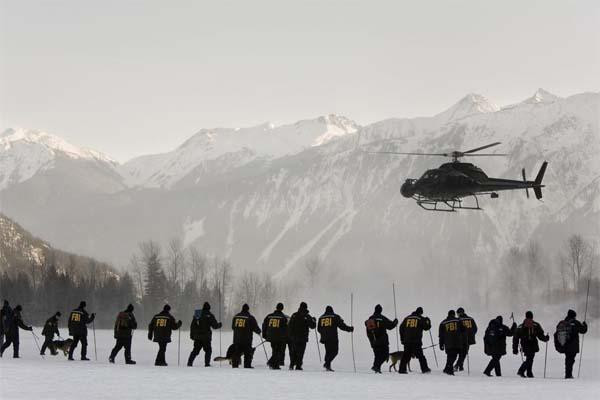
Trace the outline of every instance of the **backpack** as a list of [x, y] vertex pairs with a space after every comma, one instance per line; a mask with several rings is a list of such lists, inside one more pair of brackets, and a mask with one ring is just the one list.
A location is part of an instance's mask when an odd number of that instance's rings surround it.
[[565, 353], [566, 347], [569, 342], [571, 338], [571, 328], [569, 323], [565, 319], [557, 325], [556, 331], [554, 334], [554, 342], [557, 352], [561, 353]]
[[130, 318], [128, 313], [126, 312], [120, 312], [117, 317], [115, 324], [115, 330], [124, 330], [129, 329], [129, 324]]
[[376, 320], [371, 318], [364, 322], [366, 323], [365, 324], [368, 338], [373, 342], [376, 341], [376, 332], [378, 328], [378, 325]]
[[201, 309], [197, 309], [194, 311], [194, 315], [193, 318], [197, 320], [198, 320], [202, 317], [203, 313], [203, 310]]

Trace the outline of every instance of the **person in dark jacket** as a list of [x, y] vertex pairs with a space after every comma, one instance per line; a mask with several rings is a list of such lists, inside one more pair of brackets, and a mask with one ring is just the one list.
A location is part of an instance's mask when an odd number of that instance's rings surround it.
[[565, 379], [572, 379], [573, 377], [572, 373], [577, 353], [579, 353], [579, 334], [585, 334], [588, 328], [586, 322], [581, 323], [576, 318], [576, 312], [573, 310], [568, 310], [567, 316], [564, 321], [567, 325], [567, 330], [568, 334], [566, 342], [564, 346], [565, 362]]
[[13, 311], [9, 304], [8, 300], [4, 300], [2, 309], [0, 309], [0, 349], [4, 343], [4, 340], [6, 332], [6, 328], [10, 319], [12, 318]]
[[161, 312], [155, 315], [152, 319], [148, 327], [148, 339], [153, 341], [158, 344], [159, 348], [155, 361], [155, 366], [167, 366], [166, 360], [165, 358], [167, 346], [171, 341], [171, 337], [172, 331], [180, 328], [182, 324], [182, 320], [176, 321], [175, 319], [170, 313], [171, 308], [170, 305], [166, 304]]
[[52, 355], [57, 355], [58, 353], [54, 345], [53, 340], [55, 335], [60, 336], [58, 328], [58, 320], [61, 315], [61, 312], [57, 312], [46, 321], [43, 328], [42, 333], [45, 339], [40, 351], [40, 355], [45, 355], [45, 351], [48, 347], [50, 350]]
[[533, 314], [530, 310], [526, 312], [526, 317], [522, 324], [518, 326], [513, 338], [513, 353], [518, 355], [519, 345], [520, 345], [525, 357], [525, 360], [518, 370], [517, 374], [525, 379], [525, 377], [534, 378], [532, 370], [535, 353], [539, 352], [539, 347], [538, 340], [545, 342], [549, 341], [549, 336], [545, 334], [543, 329], [540, 324], [533, 320]]
[[211, 341], [212, 343], [212, 329], [219, 329], [222, 327], [222, 323], [217, 321], [215, 317], [210, 311], [211, 307], [209, 303], [205, 302], [201, 310], [196, 310], [190, 326], [190, 338], [194, 341], [194, 346], [188, 358], [187, 366], [192, 367], [195, 359], [202, 349], [205, 353], [205, 367], [210, 367], [210, 363], [212, 352]]
[[115, 358], [121, 349], [124, 348], [125, 363], [129, 365], [135, 365], [136, 363], [131, 357], [132, 331], [137, 329], [137, 322], [133, 313], [134, 309], [133, 305], [129, 304], [126, 309], [118, 314], [114, 326], [114, 338], [116, 339], [116, 343], [109, 357], [109, 362], [114, 364]]
[[291, 315], [288, 325], [289, 338], [290, 360], [290, 364], [289, 369], [302, 370], [303, 360], [307, 342], [309, 341], [309, 329], [316, 329], [316, 319], [309, 314], [308, 306], [305, 302], [301, 302], [297, 311]]
[[5, 331], [6, 339], [5, 343], [0, 348], [0, 358], [6, 349], [12, 344], [13, 346], [13, 358], [19, 358], [19, 328], [24, 330], [31, 331], [33, 330], [31, 326], [25, 325], [22, 319], [21, 313], [22, 309], [21, 305], [17, 305], [13, 311], [10, 319], [5, 327]]
[[244, 304], [240, 313], [235, 315], [232, 320], [234, 354], [231, 362], [233, 368], [238, 368], [240, 364], [242, 354], [244, 358], [244, 368], [252, 368], [252, 361], [254, 350], [252, 346], [253, 337], [253, 333], [260, 334], [261, 332], [255, 317], [250, 314], [248, 304]]
[[325, 312], [319, 319], [317, 329], [321, 336], [320, 341], [325, 347], [325, 359], [324, 368], [328, 371], [333, 372], [331, 365], [332, 362], [338, 354], [339, 350], [339, 346], [338, 329], [348, 332], [354, 332], [354, 327], [346, 325], [343, 320], [339, 315], [335, 314], [332, 307], [328, 305], [325, 310]]
[[90, 361], [87, 357], [87, 324], [91, 323], [96, 318], [94, 313], [90, 314], [85, 310], [86, 306], [86, 301], [81, 301], [78, 308], [74, 309], [70, 314], [68, 324], [69, 333], [73, 338], [73, 343], [70, 348], [68, 360], [73, 361], [73, 353], [79, 342], [81, 342], [81, 361]]
[[405, 318], [399, 328], [401, 341], [404, 347], [403, 355], [398, 372], [402, 374], [407, 374], [407, 366], [411, 358], [416, 357], [419, 361], [422, 373], [427, 373], [431, 372], [422, 350], [422, 339], [423, 331], [429, 331], [431, 328], [431, 322], [429, 318], [422, 316], [423, 312], [422, 307], [418, 307], [415, 311]]
[[396, 328], [398, 321], [397, 319], [391, 320], [382, 315], [382, 306], [378, 304], [375, 307], [374, 313], [365, 323], [367, 336], [374, 353], [374, 359], [372, 369], [375, 373], [381, 373], [381, 365], [386, 361], [389, 356], [389, 339], [387, 331]]
[[462, 336], [464, 333], [464, 327], [456, 316], [455, 310], [450, 310], [448, 313], [447, 318], [442, 321], [439, 326], [439, 346], [440, 350], [445, 351], [447, 355], [447, 360], [446, 365], [443, 371], [445, 374], [454, 375], [454, 364], [462, 347]]
[[500, 360], [502, 356], [506, 354], [506, 337], [513, 336], [518, 326], [514, 322], [510, 328], [503, 324], [503, 319], [501, 315], [490, 321], [484, 336], [484, 350], [485, 354], [492, 357], [484, 372], [485, 376], [490, 376], [493, 369], [496, 376], [501, 376], [501, 367]]
[[272, 351], [272, 355], [267, 364], [270, 368], [278, 370], [283, 362], [285, 357], [285, 349], [288, 337], [287, 329], [288, 325], [287, 317], [283, 312], [284, 306], [282, 303], [278, 303], [274, 312], [266, 316], [262, 325], [262, 330], [263, 338], [271, 344]]
[[476, 343], [475, 337], [477, 333], [478, 328], [473, 318], [467, 315], [462, 307], [459, 307], [456, 311], [457, 316], [463, 328], [461, 332], [461, 347], [458, 355], [458, 359], [454, 367], [454, 371], [464, 371], [464, 362], [468, 355], [470, 346]]

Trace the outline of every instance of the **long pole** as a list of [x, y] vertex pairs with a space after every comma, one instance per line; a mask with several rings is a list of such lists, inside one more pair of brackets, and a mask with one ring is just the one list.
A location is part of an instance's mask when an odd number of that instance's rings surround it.
[[[218, 300], [219, 304], [218, 305], [219, 321], [222, 325], [222, 290], [223, 282], [221, 282], [219, 289], [218, 296]], [[222, 357], [222, 326], [219, 330], [219, 356]], [[223, 366], [222, 365], [221, 361], [219, 361], [219, 367]]]
[[315, 336], [316, 344], [318, 352], [319, 362], [320, 364], [322, 361], [320, 349], [319, 340], [318, 341], [317, 329], [314, 330]]
[[[354, 373], [356, 373], [355, 354], [354, 349], [353, 330], [351, 333], [351, 345], [352, 353], [353, 365]], [[350, 320], [352, 328], [353, 326], [353, 293], [351, 293], [351, 299], [350, 297], [351, 302], [350, 303], [351, 308], [350, 312], [351, 310], [350, 316], [351, 314]]]
[[[33, 331], [32, 329], [31, 332], [33, 336], [35, 342], [41, 357], [43, 358], [41, 359], [45, 359], [44, 355], [42, 354], [41, 349], [38, 342], [37, 337]], [[13, 345], [14, 347], [14, 344]]]
[[[258, 346], [262, 345], [264, 352], [265, 358], [268, 364], [268, 358], [269, 360], [267, 353], [265, 346], [264, 347], [265, 340], [263, 340]], [[260, 339], [260, 334], [259, 337]], [[262, 338], [261, 339], [262, 341]]]
[[432, 345], [433, 352], [436, 365], [436, 368], [439, 368], [439, 366], [436, 353], [435, 346], [433, 341], [433, 337], [430, 328], [429, 333]]
[[96, 341], [95, 326], [94, 319], [92, 322], [93, 334], [94, 344], [95, 360], [96, 362], [97, 360], [97, 348]]
[[546, 377], [547, 361], [548, 343], [547, 341], [545, 344], [545, 351], [544, 368], [544, 376], [543, 374], [544, 380]]
[[[397, 314], [397, 305], [396, 300], [395, 283], [393, 283], [393, 288], [394, 308], [395, 317], [396, 321], [398, 317]], [[399, 327], [397, 323], [396, 328], [396, 337], [397, 347], [397, 351], [399, 351]]]
[[178, 350], [177, 361], [177, 365], [180, 366], [180, 345], [181, 331], [181, 327], [179, 327], [178, 332]]
[[467, 354], [467, 365], [468, 375], [470, 375], [470, 360], [468, 352]]
[[[588, 306], [590, 286], [591, 276], [588, 280], [585, 311], [584, 316], [584, 322], [586, 322]], [[580, 353], [580, 357], [578, 369], [578, 373], [577, 377], [579, 378], [580, 377], [581, 367], [582, 358], [583, 354], [583, 350], [585, 335], [582, 338]], [[590, 271], [590, 276], [591, 274], [591, 269]]]

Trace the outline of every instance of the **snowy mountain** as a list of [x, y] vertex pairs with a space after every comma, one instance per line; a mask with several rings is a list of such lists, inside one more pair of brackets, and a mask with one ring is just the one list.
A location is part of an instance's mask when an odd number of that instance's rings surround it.
[[[561, 98], [539, 89], [530, 99], [500, 109], [479, 95], [469, 95], [447, 110], [432, 117], [384, 120], [361, 128], [350, 122], [326, 117], [277, 128], [268, 125], [238, 130], [202, 130], [171, 153], [135, 159], [118, 168], [132, 187], [112, 192], [71, 191], [77, 195], [47, 196], [36, 202], [43, 178], [38, 176], [0, 191], [1, 210], [31, 230], [68, 249], [125, 264], [141, 240], [154, 239], [164, 243], [176, 235], [208, 253], [229, 257], [235, 266], [268, 271], [281, 277], [299, 275], [306, 258], [317, 256], [341, 273], [336, 282], [345, 276], [413, 280], [436, 275], [439, 281], [464, 280], [498, 267], [500, 255], [508, 246], [523, 244], [535, 237], [551, 249], [558, 249], [567, 235], [574, 232], [600, 239], [600, 128], [600, 93], [587, 93]], [[447, 160], [440, 158], [376, 155], [361, 150], [383, 150], [441, 152], [469, 149], [497, 141], [503, 144], [495, 149], [510, 156], [471, 159], [492, 177], [519, 179], [523, 167], [532, 178], [544, 160], [548, 160], [543, 202], [526, 198], [523, 192], [504, 192], [499, 199], [480, 198], [484, 211], [443, 214], [422, 211], [412, 200], [401, 197], [398, 189], [406, 178], [414, 178]]]
[[224, 172], [258, 159], [269, 160], [296, 153], [311, 147], [323, 145], [334, 139], [357, 131], [358, 125], [345, 117], [334, 115], [327, 115], [316, 119], [300, 121], [294, 124], [278, 126], [268, 123], [248, 128], [233, 129], [223, 128], [201, 130], [176, 149], [168, 153], [138, 157], [125, 163], [120, 169], [128, 184], [132, 186], [157, 187], [170, 187], [195, 169], [210, 170], [212, 166], [218, 165], [217, 169], [211, 172]]

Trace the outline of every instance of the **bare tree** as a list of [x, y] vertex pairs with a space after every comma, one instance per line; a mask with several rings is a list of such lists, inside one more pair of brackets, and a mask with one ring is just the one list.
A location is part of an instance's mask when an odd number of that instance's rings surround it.
[[198, 249], [194, 247], [189, 247], [189, 270], [191, 275], [190, 279], [196, 284], [197, 288], [202, 289], [207, 286], [206, 278], [206, 274], [207, 260], [205, 256], [200, 253]]
[[315, 288], [318, 281], [319, 276], [322, 271], [322, 263], [319, 257], [315, 256], [314, 257], [308, 258], [305, 262], [304, 267], [306, 271], [308, 279], [309, 284], [309, 288], [311, 289]]
[[575, 294], [579, 292], [579, 286], [582, 278], [585, 274], [585, 270], [589, 263], [589, 258], [592, 257], [592, 246], [580, 235], [573, 235], [568, 238], [566, 249], [567, 253], [566, 260], [570, 269]]
[[167, 255], [168, 277], [171, 285], [177, 290], [177, 294], [180, 295], [183, 290], [184, 279], [185, 275], [185, 253], [182, 241], [180, 238], [174, 238], [169, 242]]

